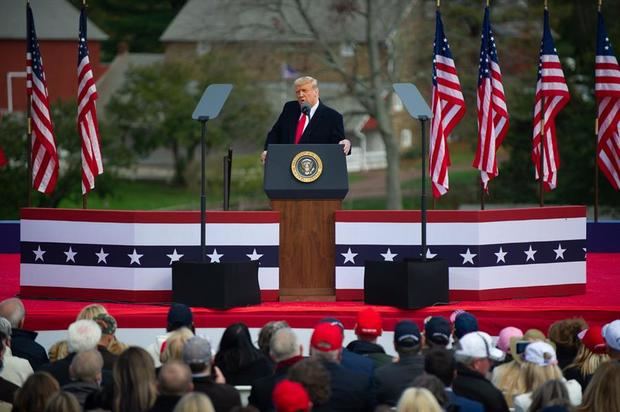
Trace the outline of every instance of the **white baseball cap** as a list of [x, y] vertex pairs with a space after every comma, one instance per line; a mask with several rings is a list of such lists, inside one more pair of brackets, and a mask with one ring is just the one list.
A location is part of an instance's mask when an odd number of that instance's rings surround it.
[[603, 326], [602, 330], [602, 334], [607, 346], [615, 350], [620, 351], [620, 320], [614, 320], [614, 321]]
[[556, 353], [554, 348], [549, 344], [545, 342], [541, 341], [536, 341], [527, 345], [523, 354], [523, 359], [527, 362], [535, 364], [535, 365], [544, 366], [554, 365], [558, 363]]
[[455, 353], [458, 356], [465, 356], [475, 358], [487, 358], [492, 360], [499, 361], [504, 358], [504, 353], [500, 350], [496, 348], [491, 337], [485, 332], [476, 331], [466, 334], [459, 339]]

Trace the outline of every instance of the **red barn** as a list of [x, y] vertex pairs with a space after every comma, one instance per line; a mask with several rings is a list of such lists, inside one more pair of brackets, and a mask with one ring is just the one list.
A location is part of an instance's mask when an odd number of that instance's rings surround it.
[[[75, 8], [66, 0], [30, 0], [45, 71], [50, 101], [76, 99], [77, 87], [77, 61], [79, 10]], [[0, 0], [0, 63], [0, 112], [15, 111], [25, 111], [26, 107], [25, 75], [26, 65], [26, 5], [25, 1]], [[88, 35], [90, 59], [96, 81], [106, 69], [100, 64], [100, 49], [101, 41], [106, 40], [108, 36], [89, 20], [88, 25]]]

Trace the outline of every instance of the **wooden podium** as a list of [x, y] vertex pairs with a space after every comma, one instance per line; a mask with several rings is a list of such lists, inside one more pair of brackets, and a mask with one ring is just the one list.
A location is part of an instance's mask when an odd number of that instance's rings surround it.
[[269, 145], [264, 182], [265, 192], [271, 200], [272, 209], [280, 212], [279, 296], [281, 301], [308, 300], [319, 300], [326, 301], [335, 300], [335, 226], [334, 212], [341, 208], [342, 200], [348, 191], [348, 180], [345, 157], [340, 145], [327, 144], [323, 145]]

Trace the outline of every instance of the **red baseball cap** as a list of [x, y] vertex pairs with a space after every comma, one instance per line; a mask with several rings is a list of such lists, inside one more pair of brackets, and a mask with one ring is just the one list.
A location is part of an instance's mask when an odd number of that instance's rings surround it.
[[273, 402], [276, 412], [297, 412], [302, 411], [306, 412], [311, 410], [311, 404], [309, 396], [305, 388], [300, 383], [284, 379], [276, 385], [272, 393]]
[[358, 312], [357, 317], [357, 322], [355, 328], [355, 332], [357, 335], [378, 336], [382, 335], [382, 320], [380, 314], [372, 308], [368, 308]]
[[602, 354], [606, 353], [606, 343], [603, 337], [602, 332], [602, 326], [590, 326], [589, 328], [583, 331], [578, 335], [584, 345], [592, 352], [598, 354]]
[[312, 348], [316, 349], [323, 352], [327, 352], [340, 349], [342, 348], [343, 332], [339, 326], [328, 323], [320, 323], [315, 328], [312, 335], [310, 344]]

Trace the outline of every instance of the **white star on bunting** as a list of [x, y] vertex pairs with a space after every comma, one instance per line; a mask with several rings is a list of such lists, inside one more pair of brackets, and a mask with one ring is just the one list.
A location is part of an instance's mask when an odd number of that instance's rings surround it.
[[252, 254], [246, 254], [247, 257], [250, 258], [251, 261], [257, 261], [264, 255], [262, 254], [258, 254], [256, 250], [257, 249], [253, 249], [253, 250]]
[[224, 255], [222, 254], [218, 254], [217, 250], [215, 248], [212, 253], [213, 254], [207, 254], [207, 255], [211, 260], [210, 264], [211, 263], [221, 263], [220, 260], [220, 258]]
[[500, 261], [504, 263], [506, 263], [505, 258], [508, 252], [504, 252], [501, 246], [499, 250], [499, 251], [495, 253], [493, 254], [495, 254], [497, 258], [497, 262], [495, 263], [500, 263]]
[[40, 246], [39, 244], [37, 250], [33, 250], [33, 252], [35, 255], [35, 262], [40, 259], [43, 263], [44, 261], [43, 255], [47, 252], [43, 250], [42, 250]]
[[141, 265], [140, 258], [144, 255], [142, 254], [138, 254], [135, 248], [134, 247], [132, 255], [131, 253], [127, 255], [130, 259], [130, 265], [134, 263]]
[[463, 265], [467, 263], [468, 262], [472, 264], [473, 266], [473, 263], [474, 265], [473, 258], [478, 255], [476, 254], [471, 253], [469, 247], [464, 254], [460, 254], [460, 255], [463, 259]]
[[181, 254], [178, 254], [176, 249], [175, 247], [172, 254], [167, 254], [166, 256], [170, 259], [170, 263], [169, 264], [170, 266], [173, 262], [181, 260], [179, 259], [185, 255]]
[[343, 264], [345, 264], [348, 262], [355, 264], [354, 258], [359, 254], [357, 253], [353, 253], [350, 248], [347, 249], [349, 250], [345, 253], [341, 253], [341, 255], [345, 258]]
[[105, 264], [107, 264], [107, 257], [109, 254], [110, 253], [105, 253], [102, 247], [101, 248], [99, 252], [94, 254], [98, 257], [98, 259], [97, 263], [101, 263], [102, 262]]
[[564, 257], [564, 253], [567, 249], [563, 248], [565, 249], [562, 248], [561, 244], [558, 244], [558, 248], [553, 250], [556, 254], [555, 260], [558, 260], [560, 257], [563, 261], [565, 259]]
[[426, 254], [426, 258], [429, 259], [433, 259], [436, 255], [437, 257], [437, 253], [432, 253], [430, 249], [431, 248], [427, 248]]
[[385, 253], [381, 253], [381, 255], [384, 259], [384, 261], [389, 261], [393, 262], [394, 261], [394, 257], [395, 257], [399, 254], [396, 254], [392, 253], [390, 248], [389, 247]]
[[66, 256], [66, 262], [73, 261], [71, 262], [75, 263], [75, 256], [78, 253], [73, 251], [71, 245], [69, 249], [70, 250], [63, 252]]
[[533, 250], [531, 245], [530, 245], [528, 250], [523, 252], [527, 255], [526, 262], [530, 260], [535, 261], [535, 257], [534, 256], [537, 252], [537, 250]]

